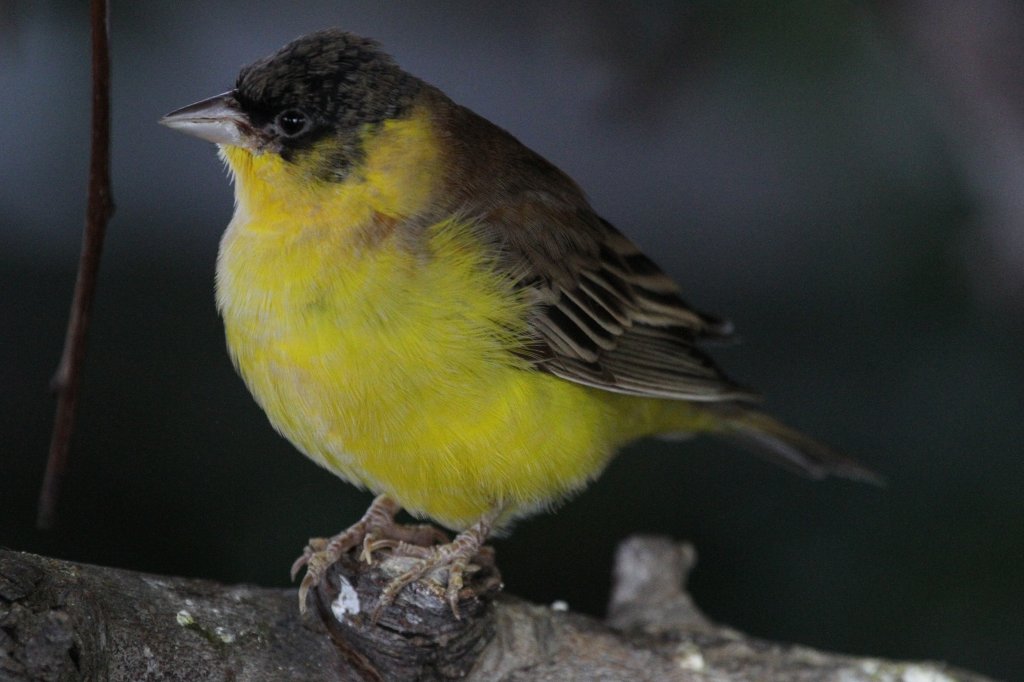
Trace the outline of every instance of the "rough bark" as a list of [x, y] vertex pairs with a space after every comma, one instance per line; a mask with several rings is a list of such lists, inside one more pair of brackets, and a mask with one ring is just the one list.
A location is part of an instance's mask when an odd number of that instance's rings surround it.
[[499, 592], [495, 574], [487, 567], [477, 573], [460, 606], [460, 619], [453, 617], [440, 589], [427, 582], [414, 583], [389, 607], [378, 610], [380, 588], [403, 566], [395, 560], [369, 566], [346, 558], [313, 597], [317, 615], [299, 617], [295, 591], [221, 585], [209, 581], [164, 577], [73, 563], [0, 549], [0, 680], [428, 680], [716, 680], [873, 680], [981, 681], [985, 678], [937, 663], [898, 662], [825, 653], [800, 646], [761, 641], [710, 622], [695, 606], [682, 587], [695, 558], [692, 548], [660, 538], [632, 538], [619, 547], [608, 619], [604, 622], [558, 608], [531, 604]]

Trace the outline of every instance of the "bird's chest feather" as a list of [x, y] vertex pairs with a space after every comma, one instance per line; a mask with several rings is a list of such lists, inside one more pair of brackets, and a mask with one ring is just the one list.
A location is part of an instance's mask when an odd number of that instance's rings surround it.
[[521, 363], [514, 351], [525, 325], [525, 309], [509, 280], [492, 268], [487, 251], [472, 238], [472, 231], [454, 221], [413, 227], [374, 212], [357, 193], [326, 209], [323, 201], [285, 204], [241, 202], [222, 241], [217, 270], [217, 297], [232, 358], [248, 386], [276, 428], [312, 458], [355, 479], [363, 475], [374, 457], [394, 459], [427, 443], [443, 449], [493, 420], [506, 419], [510, 404], [491, 389], [519, 379]]
[[387, 293], [400, 286], [402, 261], [395, 252], [339, 253], [329, 245], [312, 237], [304, 245], [248, 229], [232, 227], [225, 235], [218, 263], [218, 305], [223, 316], [229, 351], [240, 373], [277, 428], [303, 447], [309, 439], [339, 438], [342, 434], [326, 434], [339, 429], [339, 416], [376, 409], [393, 384], [392, 374], [401, 373], [409, 352], [388, 359], [387, 349], [404, 331], [419, 324], [408, 309], [399, 312], [402, 302]]
[[302, 182], [277, 155], [252, 156], [229, 147], [223, 151], [236, 177], [236, 213], [222, 240], [217, 269], [217, 298], [233, 362], [274, 426], [307, 456], [350, 481], [393, 496], [408, 511], [428, 515], [454, 528], [464, 527], [498, 504], [514, 516], [567, 493], [599, 470], [620, 438], [609, 432], [618, 398], [531, 370], [524, 357], [530, 303], [474, 225], [456, 217], [434, 221], [413, 220], [432, 199], [438, 170], [430, 145], [411, 145], [415, 152], [401, 153], [401, 140], [422, 135], [416, 120], [387, 126], [367, 148], [365, 168], [350, 181], [329, 186]]

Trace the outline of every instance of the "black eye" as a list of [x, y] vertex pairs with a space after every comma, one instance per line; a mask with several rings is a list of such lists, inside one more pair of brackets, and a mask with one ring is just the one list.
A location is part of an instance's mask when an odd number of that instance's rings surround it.
[[293, 137], [302, 133], [309, 127], [309, 120], [303, 112], [295, 109], [288, 109], [279, 114], [276, 119], [277, 126], [282, 133], [288, 137]]

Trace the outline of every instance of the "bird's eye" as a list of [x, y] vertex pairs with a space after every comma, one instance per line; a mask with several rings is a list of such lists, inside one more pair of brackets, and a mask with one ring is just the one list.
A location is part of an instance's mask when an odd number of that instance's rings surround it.
[[278, 129], [287, 137], [294, 137], [306, 131], [309, 125], [309, 120], [303, 112], [295, 109], [288, 109], [278, 115], [276, 121]]

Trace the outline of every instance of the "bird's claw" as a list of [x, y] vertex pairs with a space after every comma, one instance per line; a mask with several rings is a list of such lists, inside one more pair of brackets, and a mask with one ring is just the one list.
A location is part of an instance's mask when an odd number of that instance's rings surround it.
[[299, 587], [299, 611], [304, 614], [307, 609], [307, 598], [309, 591], [319, 585], [330, 567], [349, 551], [361, 545], [360, 560], [372, 565], [374, 552], [384, 549], [402, 550], [400, 553], [412, 556], [417, 549], [422, 551], [421, 557], [427, 556], [431, 545], [450, 542], [449, 537], [442, 531], [428, 524], [406, 525], [395, 523], [394, 518], [399, 509], [398, 505], [388, 497], [382, 495], [377, 497], [360, 520], [344, 531], [330, 538], [311, 538], [301, 554], [292, 565], [290, 573], [293, 581], [302, 568], [307, 568]]
[[458, 535], [453, 541], [444, 544], [425, 547], [401, 542], [387, 544], [394, 556], [403, 556], [415, 558], [413, 565], [389, 583], [382, 591], [377, 613], [394, 602], [401, 590], [413, 582], [428, 577], [434, 572], [443, 571], [447, 572], [447, 578], [441, 583], [444, 587], [444, 597], [457, 621], [461, 619], [459, 603], [463, 597], [464, 575], [480, 570], [481, 566], [470, 562], [478, 556], [482, 564], [493, 563], [493, 551], [482, 551], [482, 536], [472, 529]]
[[300, 613], [305, 614], [307, 607], [307, 596], [310, 589], [319, 585], [329, 567], [335, 563], [348, 551], [362, 542], [367, 532], [365, 522], [362, 520], [345, 531], [331, 538], [311, 538], [301, 554], [293, 564], [290, 573], [293, 581], [301, 568], [306, 566], [306, 572], [299, 586], [299, 605]]
[[[461, 617], [458, 608], [464, 585], [464, 575], [479, 570], [480, 566], [471, 563], [476, 556], [481, 564], [493, 566], [493, 550], [482, 547], [490, 529], [491, 518], [483, 519], [451, 540], [445, 533], [430, 525], [402, 525], [395, 523], [394, 518], [399, 509], [397, 504], [382, 494], [376, 498], [362, 518], [346, 530], [330, 538], [312, 538], [291, 567], [292, 580], [304, 566], [307, 570], [299, 586], [300, 613], [305, 613], [309, 591], [321, 583], [329, 568], [348, 552], [361, 545], [359, 559], [370, 565], [376, 551], [389, 550], [392, 556], [414, 559], [412, 566], [396, 577], [383, 589], [376, 614], [393, 603], [400, 592], [408, 585], [435, 572], [446, 571], [447, 579], [443, 581], [445, 599], [456, 619]], [[493, 582], [486, 589], [493, 588]]]

